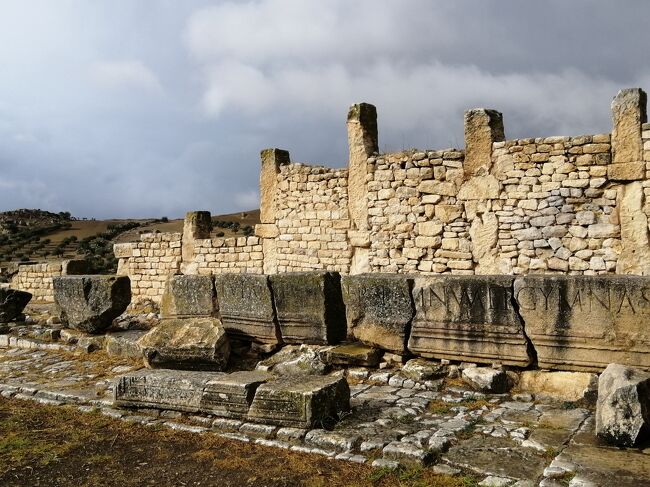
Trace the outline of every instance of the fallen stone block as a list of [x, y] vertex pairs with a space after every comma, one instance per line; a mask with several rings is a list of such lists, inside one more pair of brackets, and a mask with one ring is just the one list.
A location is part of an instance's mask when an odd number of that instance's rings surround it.
[[598, 376], [593, 373], [579, 372], [526, 370], [528, 371], [521, 371], [519, 375], [518, 390], [534, 393], [538, 397], [544, 396], [571, 402], [584, 400], [590, 402], [595, 402], [597, 394], [598, 384]]
[[129, 407], [167, 409], [190, 412], [200, 412], [201, 401], [203, 397], [203, 389], [206, 382], [215, 377], [216, 373], [206, 372], [197, 372], [162, 370], [143, 370], [128, 374], [118, 378], [114, 388], [114, 405], [120, 407]]
[[497, 370], [487, 367], [470, 367], [462, 370], [462, 377], [465, 383], [474, 389], [481, 392], [498, 394], [507, 392], [511, 386], [505, 371]]
[[436, 276], [415, 278], [413, 293], [416, 311], [407, 348], [418, 356], [484, 363], [498, 362], [511, 365], [526, 366], [531, 363], [523, 324], [514, 305], [512, 288], [513, 278], [506, 276]]
[[335, 344], [346, 338], [346, 327], [345, 308], [341, 293], [340, 277], [337, 273], [323, 272], [302, 272], [300, 273], [277, 274], [270, 277], [277, 315], [283, 342], [291, 344]]
[[258, 386], [270, 379], [270, 375], [259, 371], [233, 373], [176, 371], [166, 370], [146, 370], [131, 373], [118, 378], [114, 390], [114, 405], [122, 407], [151, 408], [199, 413], [212, 414], [223, 418], [240, 419], [245, 418]]
[[426, 449], [420, 448], [413, 444], [394, 441], [385, 446], [383, 450], [383, 459], [397, 461], [401, 463], [407, 463], [418, 464], [426, 466], [432, 464], [435, 455]]
[[409, 327], [414, 314], [413, 302], [411, 296], [412, 279], [401, 275], [394, 275], [362, 274], [342, 277], [342, 289], [346, 312], [348, 334], [354, 338], [369, 345], [403, 355], [406, 351]]
[[217, 416], [234, 419], [242, 419], [246, 417], [256, 391], [260, 385], [270, 380], [272, 376], [264, 371], [241, 371], [215, 377], [209, 380], [205, 385], [200, 407], [202, 412], [213, 414]]
[[161, 316], [164, 318], [177, 318], [201, 316], [214, 316], [217, 309], [217, 303], [213, 280], [211, 276], [188, 275], [173, 275], [168, 278], [162, 298], [160, 309]]
[[650, 370], [650, 356], [647, 352], [650, 346], [650, 277], [630, 276], [529, 276], [518, 278], [514, 282], [515, 295], [521, 315], [525, 323], [526, 333], [535, 348], [539, 367], [548, 369], [599, 372], [611, 362]]
[[402, 367], [401, 372], [402, 375], [413, 380], [422, 381], [440, 379], [448, 376], [448, 366], [421, 359], [411, 359]]
[[257, 364], [257, 370], [270, 371], [277, 375], [288, 376], [323, 375], [329, 370], [328, 364], [324, 361], [318, 346], [308, 345], [304, 345], [298, 346], [292, 345], [284, 347], [278, 352]]
[[143, 354], [142, 348], [138, 342], [147, 332], [142, 330], [130, 330], [126, 331], [116, 332], [106, 334], [104, 340], [104, 349], [108, 355], [113, 356], [131, 358], [142, 358]]
[[268, 275], [242, 274], [222, 274], [215, 276], [215, 284], [220, 315], [223, 325], [229, 336], [239, 339], [274, 345], [281, 343], [280, 333], [275, 314]]
[[320, 427], [337, 418], [342, 413], [350, 410], [350, 390], [345, 378], [328, 376], [324, 377], [304, 377], [288, 378], [266, 383], [259, 386], [248, 414], [250, 420], [267, 424], [300, 428], [309, 428]]
[[218, 318], [188, 318], [184, 319], [172, 319], [164, 320], [157, 326], [148, 332], [137, 342], [142, 349], [146, 366], [156, 368], [160, 367], [199, 370], [222, 370], [226, 368], [230, 352], [230, 346], [228, 338]]
[[31, 293], [8, 288], [0, 288], [0, 323], [11, 322], [20, 316], [32, 297]]
[[53, 286], [54, 298], [62, 323], [72, 328], [90, 333], [100, 333], [107, 329], [117, 317], [125, 311], [131, 300], [130, 279], [126, 276], [96, 275], [81, 275], [77, 276], [62, 276], [53, 278]]
[[596, 433], [599, 437], [612, 444], [619, 446], [633, 447], [650, 435], [650, 373], [618, 364], [609, 364], [599, 378], [598, 397], [596, 408]]
[[325, 348], [321, 353], [324, 359], [325, 363], [333, 365], [352, 366], [374, 367], [378, 365], [383, 354], [381, 350], [358, 343], [348, 343]]

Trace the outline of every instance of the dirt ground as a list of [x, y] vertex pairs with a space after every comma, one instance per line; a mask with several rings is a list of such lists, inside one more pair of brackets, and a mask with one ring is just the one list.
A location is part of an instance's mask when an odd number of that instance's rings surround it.
[[436, 475], [430, 470], [415, 468], [394, 473], [348, 462], [330, 460], [321, 456], [286, 451], [224, 439], [213, 434], [199, 434], [176, 431], [160, 426], [143, 426], [110, 419], [98, 413], [82, 413], [71, 407], [56, 407], [0, 398], [0, 486], [54, 486], [77, 487], [154, 485], [159, 487], [186, 486], [267, 486], [271, 487], [290, 486], [358, 486], [469, 487], [477, 485], [472, 477], [451, 477]]

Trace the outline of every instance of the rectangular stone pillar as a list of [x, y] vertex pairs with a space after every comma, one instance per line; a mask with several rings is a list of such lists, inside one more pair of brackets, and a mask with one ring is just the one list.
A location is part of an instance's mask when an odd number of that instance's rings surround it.
[[181, 271], [184, 274], [197, 274], [196, 266], [193, 262], [195, 250], [195, 240], [200, 239], [205, 239], [210, 238], [210, 233], [212, 229], [211, 213], [207, 211], [195, 211], [193, 212], [187, 212], [184, 220], [182, 242], [182, 247], [181, 256], [182, 254]]
[[645, 92], [639, 88], [623, 89], [617, 95], [612, 102], [613, 131], [611, 140], [612, 150], [612, 163], [608, 168], [608, 175], [609, 179], [621, 181], [641, 180], [645, 178], [645, 165], [643, 158], [642, 125], [647, 121], [646, 104], [647, 97]]
[[475, 176], [479, 176], [488, 174], [492, 164], [492, 146], [494, 142], [499, 142], [505, 140], [503, 117], [501, 113], [495, 110], [489, 109], [477, 108], [465, 112], [464, 117], [465, 150], [464, 169], [465, 178], [468, 179]]
[[377, 110], [375, 106], [365, 103], [351, 105], [348, 113], [347, 126], [349, 149], [349, 171], [348, 192], [350, 217], [353, 223], [353, 228], [360, 230], [367, 230], [367, 200], [366, 191], [367, 159], [378, 150]]
[[260, 220], [262, 224], [269, 223], [275, 223], [276, 209], [275, 203], [277, 186], [277, 177], [281, 166], [290, 163], [290, 156], [288, 151], [275, 148], [270, 148], [261, 151], [260, 193]]
[[[366, 103], [351, 105], [348, 113], [347, 126], [349, 149], [348, 204], [352, 231], [354, 235], [349, 235], [353, 248], [353, 255], [350, 273], [357, 274], [370, 271], [369, 266], [368, 207], [366, 178], [368, 171], [367, 164], [368, 158], [378, 152], [378, 135], [376, 106]], [[368, 245], [357, 245], [351, 240], [368, 242]]]

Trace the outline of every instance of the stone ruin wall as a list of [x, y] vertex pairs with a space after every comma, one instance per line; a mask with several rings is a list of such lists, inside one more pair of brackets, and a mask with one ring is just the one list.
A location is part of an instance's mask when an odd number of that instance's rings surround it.
[[[133, 278], [135, 299], [142, 295], [159, 302], [168, 274], [275, 273], [324, 270], [349, 274], [372, 273], [445, 274], [568, 274], [572, 275], [625, 274], [650, 275], [650, 245], [647, 237], [650, 214], [650, 124], [646, 123], [646, 95], [641, 89], [622, 90], [612, 101], [613, 134], [506, 140], [502, 115], [494, 110], [474, 109], [465, 113], [465, 148], [378, 154], [377, 114], [373, 105], [355, 104], [348, 113], [349, 168], [335, 169], [291, 163], [288, 152], [274, 148], [262, 151], [260, 186], [261, 223], [256, 227], [256, 237], [232, 239], [210, 239], [209, 231], [192, 219], [202, 212], [189, 213], [183, 235], [144, 236], [140, 243], [116, 245], [116, 255], [120, 260], [120, 272]], [[170, 241], [164, 250], [154, 244]]]
[[19, 265], [17, 273], [13, 275], [10, 285], [11, 288], [28, 292], [32, 294], [32, 303], [48, 303], [54, 301], [54, 295], [52, 278], [60, 276], [80, 274], [85, 273], [87, 268], [85, 261], [77, 260], [65, 260], [63, 261], [49, 262]]
[[117, 274], [129, 276], [131, 283], [132, 301], [136, 302], [148, 299], [159, 303], [167, 277], [180, 272], [182, 237], [182, 233], [148, 233], [140, 235], [140, 241], [118, 244], [114, 245], [114, 252], [118, 262]]
[[348, 171], [298, 164], [292, 164], [281, 167], [278, 177], [278, 194], [275, 221], [279, 231], [275, 240], [278, 273], [312, 270], [328, 270], [348, 274], [350, 269], [351, 249], [348, 240], [348, 233], [350, 226], [347, 189]]

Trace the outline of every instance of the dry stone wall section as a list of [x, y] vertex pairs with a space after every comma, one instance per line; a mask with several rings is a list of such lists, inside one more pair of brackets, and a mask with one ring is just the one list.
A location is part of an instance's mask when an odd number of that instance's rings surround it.
[[133, 277], [135, 294], [159, 301], [167, 275], [175, 273], [211, 275], [225, 273], [278, 274], [309, 271], [326, 271], [344, 274], [387, 273], [422, 275], [452, 274], [457, 275], [490, 274], [512, 275], [545, 274], [591, 275], [610, 274], [650, 275], [650, 126], [647, 122], [645, 93], [639, 89], [621, 90], [612, 103], [613, 133], [506, 140], [502, 114], [494, 110], [474, 109], [465, 113], [465, 148], [378, 154], [377, 109], [365, 103], [352, 106], [348, 114], [349, 168], [337, 169], [291, 163], [288, 151], [277, 149], [262, 150], [260, 181], [261, 220], [254, 237], [234, 239], [210, 239], [210, 213], [194, 211], [187, 216], [183, 234], [144, 236], [142, 242], [115, 246], [121, 272]]
[[11, 288], [32, 293], [32, 303], [50, 303], [54, 302], [53, 278], [68, 275], [82, 274], [86, 272], [87, 268], [87, 262], [80, 260], [65, 260], [62, 261], [20, 265], [17, 272], [12, 278], [10, 286]]

